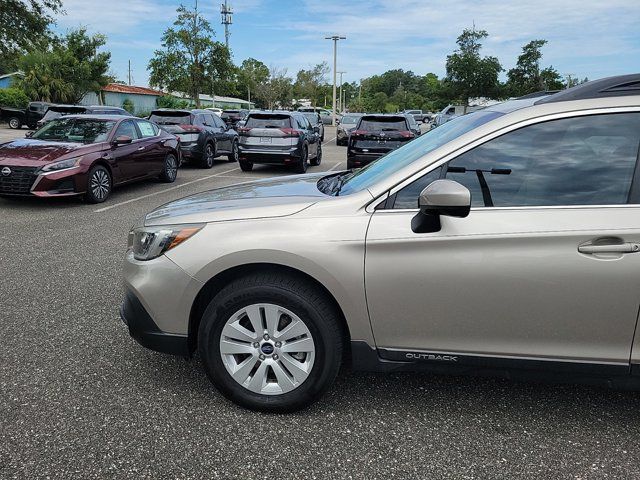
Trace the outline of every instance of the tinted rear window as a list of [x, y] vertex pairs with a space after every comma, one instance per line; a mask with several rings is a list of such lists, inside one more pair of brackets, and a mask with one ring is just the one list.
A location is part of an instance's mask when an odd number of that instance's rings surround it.
[[358, 127], [360, 130], [375, 131], [398, 131], [407, 130], [407, 123], [405, 117], [363, 117]]
[[356, 124], [361, 117], [359, 116], [343, 116], [341, 120], [341, 123], [344, 124]]
[[291, 127], [291, 120], [288, 115], [258, 114], [251, 114], [248, 118], [246, 124], [246, 128], [286, 128]]
[[191, 116], [189, 113], [179, 112], [172, 113], [164, 112], [160, 114], [152, 114], [148, 119], [160, 125], [172, 125], [191, 124]]

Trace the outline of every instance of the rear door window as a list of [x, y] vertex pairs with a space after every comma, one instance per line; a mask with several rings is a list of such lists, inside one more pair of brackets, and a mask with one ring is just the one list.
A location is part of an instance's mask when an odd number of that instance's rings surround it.
[[141, 120], [136, 120], [140, 133], [143, 138], [155, 137], [158, 133], [158, 127], [151, 123], [147, 121]]

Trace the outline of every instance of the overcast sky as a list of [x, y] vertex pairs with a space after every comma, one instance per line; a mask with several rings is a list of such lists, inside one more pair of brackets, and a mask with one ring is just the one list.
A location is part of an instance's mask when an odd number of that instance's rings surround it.
[[[455, 39], [466, 26], [487, 30], [490, 34], [483, 49], [483, 54], [497, 56], [506, 70], [513, 66], [523, 44], [533, 39], [545, 39], [549, 42], [543, 49], [543, 66], [553, 65], [562, 75], [595, 78], [618, 74], [640, 72], [640, 0], [321, 0], [229, 0], [235, 11], [230, 44], [236, 64], [248, 57], [254, 57], [269, 65], [287, 68], [290, 75], [323, 61], [332, 62], [332, 42], [324, 40], [325, 36], [338, 33], [348, 38], [339, 43], [338, 70], [346, 71], [345, 80], [354, 81], [389, 69], [400, 68], [420, 74], [431, 72], [444, 76], [446, 56], [456, 48]], [[175, 20], [175, 9], [182, 2], [166, 0], [63, 0], [66, 14], [58, 18], [58, 31], [86, 25], [90, 31], [106, 34], [108, 38], [107, 48], [112, 52], [112, 69], [118, 78], [126, 79], [127, 61], [131, 60], [134, 84], [145, 86], [148, 80], [146, 66], [155, 49], [159, 48], [162, 32]], [[220, 23], [220, 0], [200, 1], [200, 8], [215, 28], [217, 40], [224, 41], [224, 31]], [[195, 0], [182, 0], [185, 5], [193, 5]]]

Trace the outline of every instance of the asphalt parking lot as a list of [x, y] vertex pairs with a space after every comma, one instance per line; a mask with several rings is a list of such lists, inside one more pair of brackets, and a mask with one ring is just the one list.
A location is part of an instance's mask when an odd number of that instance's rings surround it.
[[[197, 358], [191, 361], [148, 351], [132, 341], [118, 314], [122, 294], [120, 272], [129, 226], [148, 211], [171, 200], [208, 189], [289, 172], [279, 167], [258, 166], [250, 173], [240, 172], [238, 165], [219, 160], [211, 171], [188, 167], [180, 171], [177, 182], [169, 186], [153, 181], [118, 189], [104, 205], [86, 205], [78, 200], [0, 199], [0, 309], [2, 336], [0, 355], [0, 478], [210, 478], [233, 479], [276, 478], [320, 479], [533, 478], [640, 478], [640, 394], [584, 386], [519, 383], [493, 379], [406, 374], [380, 375], [343, 371], [331, 391], [310, 409], [291, 415], [267, 415], [245, 411], [222, 398], [208, 381]], [[332, 128], [327, 129], [322, 166], [309, 168], [309, 172], [345, 168], [345, 147], [336, 147]], [[0, 128], [0, 141], [25, 134]]]

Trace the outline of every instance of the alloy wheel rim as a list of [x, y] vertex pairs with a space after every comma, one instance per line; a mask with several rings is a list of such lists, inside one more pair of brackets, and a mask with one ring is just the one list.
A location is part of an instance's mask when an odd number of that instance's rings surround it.
[[213, 163], [214, 151], [213, 153], [213, 148], [209, 143], [206, 148], [206, 156], [207, 164], [210, 165]]
[[315, 343], [307, 326], [297, 315], [285, 308], [274, 304], [260, 303], [247, 306], [238, 311], [228, 319], [223, 328], [219, 344], [221, 357], [225, 368], [233, 380], [252, 392], [265, 395], [280, 395], [291, 391], [300, 386], [309, 376], [315, 360]]
[[15, 129], [18, 125], [18, 121], [15, 119], [11, 119], [10, 122], [9, 121], [11, 127]]
[[238, 145], [235, 143], [234, 142], [233, 151], [233, 155], [234, 161], [238, 161], [239, 153], [238, 149]]
[[92, 176], [91, 179], [90, 187], [94, 197], [100, 200], [104, 199], [108, 194], [110, 190], [110, 183], [108, 175], [105, 171], [101, 170], [96, 170]]
[[177, 164], [176, 160], [173, 156], [169, 156], [167, 159], [167, 166], [166, 164], [167, 174], [168, 178], [172, 180], [176, 178], [177, 174]]

